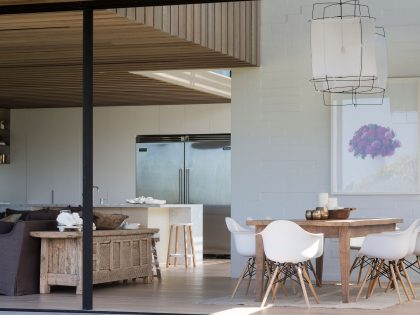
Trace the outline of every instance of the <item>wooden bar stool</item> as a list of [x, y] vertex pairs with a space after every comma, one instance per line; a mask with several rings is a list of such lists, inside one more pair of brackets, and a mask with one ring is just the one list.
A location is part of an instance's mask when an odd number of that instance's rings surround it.
[[156, 274], [155, 272], [154, 277], [157, 277], [160, 281], [161, 279], [161, 272], [157, 254], [156, 243], [160, 241], [160, 237], [155, 235], [151, 240], [152, 250], [154, 267]]
[[[166, 266], [168, 268], [170, 264], [170, 258], [173, 257], [174, 259], [173, 265], [176, 267], [177, 263], [177, 257], [184, 257], [185, 268], [188, 268], [188, 257], [192, 257], [193, 268], [196, 266], [194, 244], [193, 240], [192, 223], [175, 223], [170, 225], [169, 236], [167, 257]], [[179, 243], [178, 245], [179, 239], [179, 230], [181, 227], [183, 230], [183, 243], [184, 247], [183, 254], [178, 254]], [[171, 253], [171, 248], [173, 231], [174, 227], [175, 229], [174, 253]], [[191, 250], [191, 254], [188, 254], [188, 239], [190, 244]], [[189, 237], [187, 237], [187, 232], [188, 230]]]

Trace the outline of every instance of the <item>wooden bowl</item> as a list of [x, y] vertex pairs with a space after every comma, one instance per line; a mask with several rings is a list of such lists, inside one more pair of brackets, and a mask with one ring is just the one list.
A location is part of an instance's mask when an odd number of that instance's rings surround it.
[[349, 218], [351, 210], [352, 211], [357, 209], [354, 208], [343, 208], [345, 209], [328, 210], [328, 219], [339, 220], [345, 220]]

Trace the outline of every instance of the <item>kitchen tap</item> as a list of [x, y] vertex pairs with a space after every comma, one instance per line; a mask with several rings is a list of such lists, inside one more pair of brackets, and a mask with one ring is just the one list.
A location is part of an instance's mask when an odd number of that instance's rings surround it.
[[[95, 191], [97, 192], [96, 194], [96, 198], [98, 202], [99, 199], [99, 186], [93, 186], [93, 191], [97, 190]], [[95, 203], [95, 199], [93, 195], [92, 198], [93, 196], [92, 200], [94, 205]], [[97, 205], [99, 203], [97, 202], [96, 202]]]

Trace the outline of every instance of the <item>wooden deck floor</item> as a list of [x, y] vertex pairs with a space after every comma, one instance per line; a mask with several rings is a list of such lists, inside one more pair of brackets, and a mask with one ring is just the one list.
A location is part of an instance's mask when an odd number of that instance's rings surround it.
[[[398, 306], [379, 311], [346, 309], [314, 309], [308, 310], [301, 308], [270, 308], [262, 310], [257, 308], [198, 304], [200, 300], [219, 297], [224, 295], [228, 296], [232, 291], [236, 281], [229, 278], [230, 264], [225, 261], [209, 261], [203, 266], [199, 266], [194, 270], [185, 270], [181, 268], [167, 270], [163, 267], [163, 280], [160, 284], [157, 280], [153, 284], [147, 285], [142, 283], [114, 284], [96, 286], [94, 290], [94, 310], [112, 311], [178, 313], [199, 314], [236, 315], [265, 314], [301, 314], [305, 313], [319, 315], [323, 314], [346, 315], [352, 314], [365, 315], [394, 315], [398, 314], [411, 315], [420, 315], [420, 299]], [[81, 310], [81, 296], [75, 295], [73, 289], [52, 290], [52, 294], [15, 297], [0, 296], [0, 308], [44, 309]]]

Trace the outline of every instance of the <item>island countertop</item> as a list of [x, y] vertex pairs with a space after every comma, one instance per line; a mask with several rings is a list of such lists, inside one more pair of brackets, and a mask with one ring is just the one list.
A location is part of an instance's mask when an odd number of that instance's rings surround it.
[[[129, 209], [144, 208], [185, 208], [194, 207], [200, 204], [162, 204], [164, 205], [158, 204], [136, 204], [122, 203], [120, 204], [103, 204], [105, 205], [98, 204], [94, 204], [92, 208], [125, 208]], [[69, 206], [73, 207], [77, 207], [81, 205], [75, 204], [39, 204], [11, 203], [0, 203], [1, 208], [23, 209], [32, 210], [38, 208], [48, 208], [46, 207], [55, 208], [65, 208]]]

